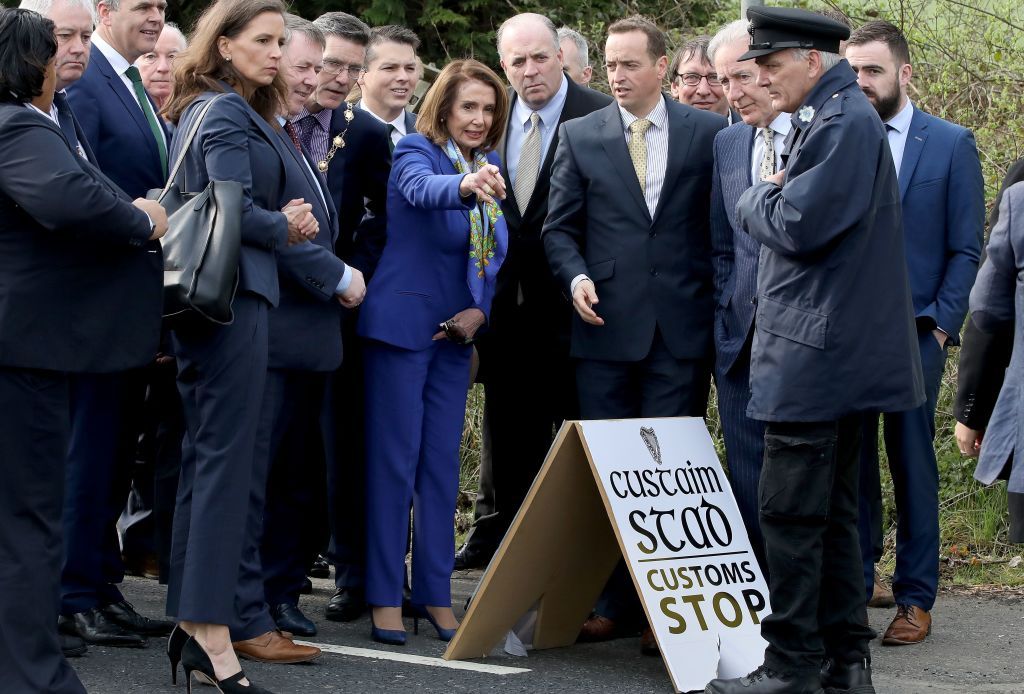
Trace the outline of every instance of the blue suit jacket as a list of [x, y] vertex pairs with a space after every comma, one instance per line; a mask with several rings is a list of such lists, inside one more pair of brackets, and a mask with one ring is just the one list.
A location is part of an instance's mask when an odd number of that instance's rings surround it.
[[[163, 187], [166, 181], [155, 139], [146, 119], [133, 94], [124, 84], [100, 50], [93, 44], [90, 53], [89, 65], [82, 78], [67, 88], [68, 100], [95, 155], [94, 163], [123, 190], [132, 198], [144, 197], [149, 190]], [[170, 137], [165, 127], [164, 131], [170, 148]], [[154, 103], [154, 113], [158, 110]]]
[[1024, 466], [1017, 451], [1024, 450], [1024, 413], [1021, 408], [1024, 391], [1024, 321], [1017, 319], [1024, 307], [1024, 196], [1024, 183], [1018, 183], [1005, 190], [1000, 203], [998, 221], [991, 232], [986, 258], [969, 297], [972, 322], [985, 334], [996, 334], [1010, 329], [1014, 333], [1012, 357], [986, 431], [975, 476], [980, 481], [986, 484], [994, 482], [1012, 458], [1017, 459], [1011, 467], [1008, 491], [1024, 494]]
[[[388, 184], [387, 213], [387, 243], [361, 309], [358, 330], [361, 336], [411, 350], [421, 350], [429, 348], [440, 324], [464, 309], [476, 307], [488, 316], [495, 286], [489, 285], [480, 304], [474, 302], [466, 280], [469, 246], [469, 211], [475, 203], [475, 198], [460, 198], [459, 186], [464, 175], [458, 173], [442, 149], [419, 134], [404, 136], [394, 151], [394, 164]], [[503, 217], [499, 217], [494, 234], [508, 237]], [[487, 157], [491, 163], [498, 164], [498, 156], [492, 152]]]
[[0, 366], [71, 372], [115, 372], [146, 365], [156, 356], [159, 340], [162, 293], [162, 264], [159, 249], [149, 248], [150, 224], [144, 213], [93, 165], [80, 158], [53, 122], [19, 104], [1, 103], [0, 108], [0, 250]]
[[970, 131], [914, 108], [899, 177], [903, 215], [903, 226], [908, 273], [916, 317], [926, 328], [939, 327], [948, 335], [952, 344], [959, 344], [961, 327], [966, 314], [969, 294], [977, 272], [984, 230], [985, 208], [983, 175], [973, 135]]
[[[224, 83], [228, 96], [220, 99], [210, 108], [185, 158], [184, 165], [186, 189], [192, 192], [202, 191], [210, 180], [237, 181], [243, 186], [239, 291], [248, 291], [262, 296], [272, 305], [276, 305], [279, 298], [279, 289], [276, 253], [287, 245], [287, 219], [280, 210], [283, 205], [286, 179], [284, 159], [289, 156], [278, 133], [238, 95]], [[189, 133], [192, 121], [207, 101], [218, 92], [204, 92], [186, 109], [178, 123], [179, 132]], [[178, 148], [183, 137], [172, 148], [169, 159], [172, 166], [178, 155]]]
[[345, 263], [334, 254], [334, 245], [338, 235], [338, 217], [324, 180], [307, 157], [308, 167], [288, 136], [282, 129], [278, 134], [288, 155], [284, 160], [285, 176], [280, 208], [293, 199], [301, 198], [313, 206], [313, 213], [319, 224], [319, 234], [310, 242], [286, 246], [280, 249], [277, 259], [280, 284], [280, 303], [268, 316], [270, 352], [269, 368], [332, 371], [340, 365], [342, 357], [341, 326], [341, 306], [335, 299], [334, 292], [345, 271]]
[[737, 222], [735, 212], [737, 203], [742, 193], [751, 186], [751, 159], [756, 129], [740, 121], [719, 132], [714, 141], [715, 159], [712, 184], [711, 221], [711, 239], [716, 303], [715, 324], [716, 372], [725, 374], [730, 370], [747, 342], [752, 339], [757, 291], [757, 273], [760, 243], [744, 232]]

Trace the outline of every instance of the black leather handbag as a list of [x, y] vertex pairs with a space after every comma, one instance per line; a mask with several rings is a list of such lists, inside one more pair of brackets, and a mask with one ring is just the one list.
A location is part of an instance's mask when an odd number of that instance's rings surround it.
[[168, 230], [160, 240], [164, 262], [164, 318], [183, 318], [191, 314], [225, 326], [233, 321], [232, 304], [238, 284], [243, 189], [240, 183], [233, 181], [210, 181], [205, 189], [198, 193], [186, 192], [182, 163], [199, 128], [212, 104], [224, 95], [219, 95], [210, 99], [197, 116], [188, 132], [164, 188], [149, 191], [147, 197], [160, 203], [168, 213]]

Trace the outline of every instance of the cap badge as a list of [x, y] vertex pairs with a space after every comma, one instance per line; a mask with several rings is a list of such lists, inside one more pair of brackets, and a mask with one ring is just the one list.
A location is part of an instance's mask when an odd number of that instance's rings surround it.
[[797, 116], [800, 121], [805, 125], [809, 124], [814, 117], [815, 111], [813, 107], [808, 105], [805, 105], [799, 109]]
[[751, 20], [748, 24], [747, 30], [749, 34], [753, 39], [755, 32], [755, 30], [754, 24]]

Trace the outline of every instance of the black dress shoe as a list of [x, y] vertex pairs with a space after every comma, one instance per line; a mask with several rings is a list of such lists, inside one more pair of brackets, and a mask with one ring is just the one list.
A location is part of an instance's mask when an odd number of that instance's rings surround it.
[[296, 604], [283, 603], [270, 608], [271, 615], [279, 629], [300, 636], [315, 636], [317, 632], [316, 625], [303, 614]]
[[763, 665], [748, 675], [733, 679], [715, 679], [706, 686], [704, 694], [823, 694], [819, 672], [792, 674], [778, 673]]
[[90, 609], [70, 616], [60, 616], [58, 623], [58, 627], [61, 633], [79, 637], [89, 644], [130, 647], [144, 647], [147, 643], [143, 636], [135, 632], [124, 629], [117, 624], [111, 621], [97, 608]]
[[307, 574], [309, 576], [313, 578], [329, 578], [330, 574], [330, 565], [326, 558], [321, 554], [319, 554], [312, 564]]
[[124, 629], [146, 636], [165, 636], [170, 634], [175, 625], [174, 621], [163, 619], [152, 619], [139, 614], [127, 600], [122, 601], [104, 606], [100, 610], [108, 619]]
[[311, 580], [307, 576], [304, 580], [299, 592], [306, 595], [313, 593], [313, 588]]
[[465, 544], [456, 552], [454, 560], [454, 570], [459, 571], [486, 567], [494, 553], [494, 549], [488, 549], [470, 544]]
[[88, 649], [86, 642], [82, 639], [76, 636], [60, 632], [59, 637], [63, 655], [67, 658], [80, 657], [86, 653]]
[[821, 670], [821, 680], [826, 694], [875, 694], [871, 676], [870, 662], [866, 658], [858, 661], [844, 663], [829, 659]]
[[329, 620], [346, 622], [358, 619], [366, 609], [365, 593], [362, 588], [352, 587], [343, 587], [336, 590], [325, 610], [325, 617]]

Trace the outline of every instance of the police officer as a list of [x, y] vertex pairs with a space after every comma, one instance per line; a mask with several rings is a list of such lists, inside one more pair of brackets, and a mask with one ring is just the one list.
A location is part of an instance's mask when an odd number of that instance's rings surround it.
[[706, 692], [760, 694], [838, 691], [872, 692], [868, 643], [874, 634], [867, 625], [857, 527], [857, 486], [862, 410], [907, 410], [923, 402], [923, 385], [904, 256], [898, 183], [883, 124], [857, 84], [853, 70], [839, 55], [839, 41], [848, 38], [849, 29], [836, 21], [802, 10], [750, 7], [750, 50], [740, 58], [757, 60], [759, 84], [768, 89], [774, 110], [792, 113], [792, 128], [781, 157], [783, 170], [750, 187], [737, 201], [740, 227], [761, 244], [748, 416], [766, 421], [764, 465], [759, 488], [760, 523], [765, 540], [773, 614], [762, 622], [762, 634], [768, 643], [764, 664], [744, 678], [711, 681]]

